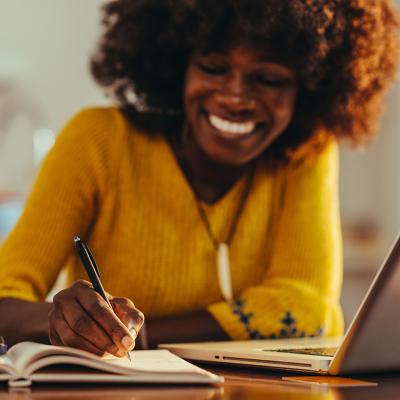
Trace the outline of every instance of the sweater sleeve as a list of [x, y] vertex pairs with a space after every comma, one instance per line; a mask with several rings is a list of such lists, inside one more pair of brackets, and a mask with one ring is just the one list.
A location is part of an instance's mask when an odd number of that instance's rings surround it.
[[208, 306], [209, 311], [232, 339], [249, 339], [327, 335], [334, 336], [342, 334], [343, 324], [339, 300], [342, 277], [342, 251], [338, 196], [338, 153], [337, 144], [332, 140], [313, 161], [305, 161], [296, 165], [290, 165], [283, 171], [282, 184], [282, 201], [278, 209], [273, 234], [268, 240], [272, 240], [270, 263], [266, 267], [262, 281], [258, 285], [246, 288], [233, 303], [219, 302]]
[[10, 297], [34, 301], [44, 299], [53, 285], [60, 271], [73, 250], [73, 236], [77, 234], [85, 237], [96, 214], [101, 195], [107, 178], [105, 173], [107, 158], [104, 150], [110, 116], [108, 110], [88, 109], [77, 114], [65, 127], [59, 135], [54, 145], [43, 162], [19, 221], [0, 247], [0, 297]]

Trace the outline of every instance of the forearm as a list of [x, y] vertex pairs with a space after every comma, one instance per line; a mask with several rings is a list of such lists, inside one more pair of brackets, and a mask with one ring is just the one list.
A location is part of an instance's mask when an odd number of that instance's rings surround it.
[[[48, 315], [53, 307], [53, 303], [39, 302], [32, 302], [8, 298], [0, 299], [0, 333], [5, 339], [8, 345], [27, 340], [45, 343], [49, 343], [48, 334], [49, 324]], [[169, 317], [163, 317], [152, 319], [148, 319], [146, 323], [147, 329], [149, 348], [156, 348], [158, 344], [163, 343], [185, 342], [208, 341], [229, 340], [229, 338], [212, 316], [205, 310], [189, 314]]]
[[156, 348], [158, 344], [163, 343], [194, 342], [229, 340], [228, 336], [222, 329], [215, 319], [206, 310], [202, 310], [189, 314], [149, 319], [146, 322], [148, 340], [150, 348]]
[[48, 319], [48, 315], [53, 306], [53, 303], [41, 302], [33, 302], [9, 298], [2, 298], [0, 301], [0, 334], [5, 338], [6, 342], [9, 346], [22, 341], [34, 341], [44, 343], [49, 343], [48, 334], [48, 330], [49, 324]]

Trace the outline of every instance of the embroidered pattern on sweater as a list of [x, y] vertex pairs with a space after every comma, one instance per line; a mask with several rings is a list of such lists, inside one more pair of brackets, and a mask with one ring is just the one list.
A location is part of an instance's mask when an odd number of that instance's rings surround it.
[[319, 327], [316, 331], [310, 334], [303, 331], [300, 331], [297, 327], [297, 322], [290, 311], [287, 311], [283, 318], [280, 321], [281, 325], [281, 329], [277, 332], [272, 333], [268, 335], [262, 335], [258, 329], [253, 329], [250, 325], [250, 321], [253, 316], [252, 312], [246, 313], [244, 311], [244, 303], [241, 299], [237, 299], [232, 303], [232, 307], [233, 313], [237, 315], [240, 322], [243, 324], [250, 339], [273, 339], [284, 338], [307, 337], [314, 337], [321, 336], [325, 333], [323, 327]]

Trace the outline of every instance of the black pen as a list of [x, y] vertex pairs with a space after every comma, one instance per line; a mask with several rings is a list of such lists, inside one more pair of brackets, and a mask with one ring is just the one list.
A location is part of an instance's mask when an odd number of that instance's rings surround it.
[[[113, 308], [105, 292], [100, 279], [100, 273], [99, 269], [89, 248], [78, 236], [74, 236], [74, 241], [75, 247], [85, 268], [85, 269], [94, 289], [107, 303], [113, 312]], [[128, 350], [127, 356], [131, 363], [131, 356]]]

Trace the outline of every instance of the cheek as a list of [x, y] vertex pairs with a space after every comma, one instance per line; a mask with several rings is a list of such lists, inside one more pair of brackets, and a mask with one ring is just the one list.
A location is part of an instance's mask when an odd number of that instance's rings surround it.
[[274, 101], [277, 108], [283, 110], [289, 110], [293, 109], [293, 108], [295, 97], [290, 93], [283, 94], [275, 97]]
[[287, 124], [289, 123], [293, 115], [296, 102], [297, 98], [297, 90], [293, 89], [294, 90], [280, 91], [268, 97], [268, 103], [271, 110], [273, 110], [275, 121], [278, 125]]
[[193, 89], [194, 91], [193, 84], [193, 68], [189, 64], [186, 74], [184, 83], [183, 94], [183, 100], [186, 111], [187, 112], [188, 103], [190, 102], [190, 99], [192, 95]]
[[190, 110], [193, 105], [197, 100], [201, 99], [204, 94], [205, 89], [206, 89], [202, 79], [198, 75], [194, 70], [194, 69], [189, 67], [186, 76], [183, 95], [184, 97], [184, 103], [186, 110], [186, 112], [190, 112]]
[[193, 118], [201, 105], [205, 105], [219, 87], [219, 83], [212, 79], [207, 78], [195, 67], [189, 65], [186, 75], [185, 80], [183, 94], [183, 100], [186, 114], [189, 119]]

